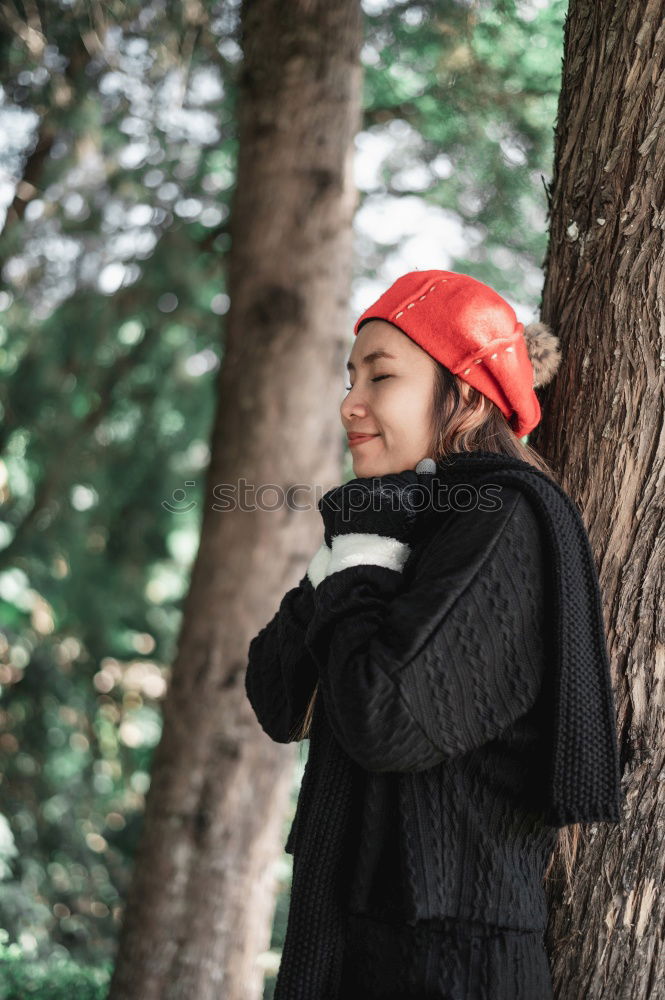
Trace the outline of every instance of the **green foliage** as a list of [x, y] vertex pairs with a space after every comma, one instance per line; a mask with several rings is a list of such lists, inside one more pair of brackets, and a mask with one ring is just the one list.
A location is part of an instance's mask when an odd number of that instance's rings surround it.
[[6, 944], [10, 934], [0, 928], [0, 1000], [69, 1000], [74, 997], [78, 1000], [106, 1000], [111, 974], [111, 963], [99, 968], [81, 967], [66, 957], [56, 957], [46, 961], [36, 962], [22, 951], [18, 944]]
[[[381, 4], [381, 12], [366, 15], [365, 50], [365, 127], [370, 134], [392, 137], [396, 152], [386, 157], [380, 184], [367, 193], [373, 198], [387, 193], [397, 198], [411, 196], [415, 190], [424, 200], [455, 215], [466, 230], [469, 248], [464, 256], [454, 255], [450, 269], [469, 273], [519, 301], [537, 304], [540, 288], [536, 278], [547, 247], [547, 185], [552, 166], [554, 125], [560, 86], [566, 0], [538, 4], [501, 0], [467, 3], [462, 0], [424, 0], [420, 3]], [[371, 274], [376, 258], [369, 252], [366, 267]]]
[[[98, 7], [95, 31], [107, 36], [107, 52], [97, 51], [85, 8], [75, 4], [64, 17], [58, 3], [42, 7], [50, 49], [26, 46], [24, 34], [4, 35], [7, 103], [36, 113], [34, 144], [12, 163], [5, 145], [6, 167], [30, 176], [37, 190], [23, 213], [10, 209], [2, 236], [6, 283], [0, 314], [0, 618], [0, 728], [1, 808], [9, 821], [16, 853], [6, 860], [0, 890], [0, 919], [14, 940], [34, 936], [40, 960], [63, 949], [81, 962], [96, 964], [112, 956], [149, 782], [151, 756], [161, 730], [160, 706], [178, 633], [183, 597], [198, 538], [202, 492], [213, 416], [215, 380], [223, 354], [224, 284], [218, 259], [227, 247], [226, 221], [234, 158], [233, 100], [227, 94], [236, 66], [220, 53], [227, 39], [224, 15], [202, 34], [187, 66], [180, 45], [195, 30], [172, 11], [143, 28], [144, 4], [126, 3]], [[181, 80], [181, 106], [169, 88]]]

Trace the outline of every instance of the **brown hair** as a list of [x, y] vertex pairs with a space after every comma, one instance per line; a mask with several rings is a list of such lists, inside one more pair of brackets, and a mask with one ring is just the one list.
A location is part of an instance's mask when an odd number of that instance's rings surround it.
[[[451, 452], [482, 450], [506, 454], [530, 463], [557, 482], [557, 477], [549, 465], [533, 448], [516, 437], [503, 413], [493, 401], [451, 372], [446, 366], [432, 359], [436, 367], [433, 396], [433, 432], [428, 456], [438, 462]], [[560, 827], [555, 847], [544, 874], [544, 881], [548, 878], [554, 865], [564, 871], [569, 892], [581, 834], [581, 823]], [[309, 736], [313, 711], [318, 689], [317, 683], [296, 738], [300, 740]]]

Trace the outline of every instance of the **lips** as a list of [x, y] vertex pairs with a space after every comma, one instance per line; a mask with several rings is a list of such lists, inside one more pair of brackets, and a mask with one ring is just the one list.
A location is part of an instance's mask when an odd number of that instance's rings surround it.
[[363, 443], [379, 435], [377, 434], [366, 434], [354, 433], [347, 435], [349, 446], [351, 446]]

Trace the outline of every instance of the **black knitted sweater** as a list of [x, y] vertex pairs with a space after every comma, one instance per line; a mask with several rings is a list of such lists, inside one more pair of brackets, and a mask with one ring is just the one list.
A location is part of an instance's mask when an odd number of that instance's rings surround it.
[[[313, 584], [308, 573], [284, 597], [276, 614], [249, 644], [246, 692], [263, 730], [278, 743], [294, 739], [317, 681], [319, 685], [304, 776], [286, 850], [293, 854], [293, 877], [286, 937], [274, 1000], [323, 1000], [338, 997], [346, 915], [363, 914], [409, 924], [440, 917], [479, 921], [517, 930], [544, 930], [548, 916], [542, 878], [560, 826], [574, 822], [620, 822], [622, 802], [614, 706], [599, 586], [589, 542], [578, 508], [559, 485], [528, 463], [501, 454], [457, 452], [438, 464], [433, 484], [440, 501], [454, 487], [455, 507], [422, 514], [419, 531], [401, 571], [369, 563], [348, 566]], [[459, 509], [469, 496], [459, 484], [501, 501]]]

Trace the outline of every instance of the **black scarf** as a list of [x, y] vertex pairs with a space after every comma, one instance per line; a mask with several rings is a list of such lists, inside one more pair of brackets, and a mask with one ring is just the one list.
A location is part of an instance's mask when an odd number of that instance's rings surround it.
[[517, 487], [526, 495], [539, 519], [549, 568], [553, 618], [550, 681], [551, 701], [549, 755], [543, 801], [545, 821], [555, 826], [594, 821], [621, 822], [620, 766], [616, 729], [616, 719], [599, 583], [588, 536], [577, 505], [554, 480], [526, 461], [501, 454], [477, 451], [453, 453], [437, 465], [437, 479], [446, 484], [466, 482], [476, 486], [481, 482]]
[[[293, 854], [293, 871], [287, 927], [273, 1000], [334, 1000], [338, 997], [344, 950], [346, 902], [354, 860], [354, 818], [359, 815], [362, 801], [363, 771], [343, 750], [328, 725], [319, 691], [314, 705], [309, 753], [301, 789], [306, 801], [299, 801], [295, 821], [297, 825], [301, 806], [307, 811], [306, 836], [295, 830], [296, 847]], [[330, 791], [329, 804], [325, 810], [315, 808], [318, 799], [309, 800], [307, 783], [315, 773], [316, 782], [322, 782]]]
[[[485, 482], [519, 488], [529, 499], [540, 522], [550, 574], [552, 620], [547, 724], [550, 736], [541, 793], [545, 821], [556, 827], [578, 822], [604, 821], [621, 822], [620, 772], [614, 707], [599, 585], [588, 536], [577, 506], [558, 484], [531, 464], [503, 454], [476, 451], [452, 453], [438, 464], [431, 485], [466, 483], [477, 488]], [[333, 805], [320, 817], [307, 812], [307, 836], [297, 836], [288, 924], [274, 1000], [335, 1000], [338, 996], [345, 940], [348, 881], [353, 868], [354, 820], [362, 793], [362, 770], [342, 751], [327, 722], [321, 701], [317, 696], [312, 726], [319, 749], [326, 772], [317, 771], [315, 780], [326, 782]], [[308, 760], [301, 793], [306, 795], [305, 783], [316, 762]], [[429, 514], [421, 522], [426, 534]], [[435, 495], [445, 500], [445, 490]], [[435, 510], [431, 517], [443, 516]]]

